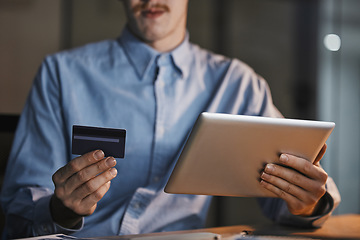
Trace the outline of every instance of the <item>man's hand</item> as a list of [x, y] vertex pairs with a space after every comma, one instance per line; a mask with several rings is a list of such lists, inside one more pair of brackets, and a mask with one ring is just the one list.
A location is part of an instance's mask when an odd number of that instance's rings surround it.
[[281, 198], [286, 201], [288, 207], [290, 212], [295, 215], [310, 216], [314, 213], [321, 204], [320, 198], [326, 193], [325, 185], [328, 176], [326, 172], [320, 167], [319, 162], [326, 150], [326, 144], [325, 144], [318, 155], [314, 162], [312, 163], [308, 160], [287, 154], [282, 154], [278, 160], [278, 164], [267, 164], [261, 176], [261, 180], [260, 184]]
[[101, 200], [110, 187], [110, 182], [117, 174], [117, 170], [113, 168], [116, 164], [116, 160], [112, 157], [104, 158], [104, 154], [100, 149], [75, 158], [66, 165], [58, 170], [53, 176], [53, 181], [55, 186], [55, 190], [50, 205], [52, 216], [55, 222], [60, 225], [67, 228], [72, 228], [81, 221], [82, 216], [86, 216], [90, 215], [95, 211], [98, 201]]

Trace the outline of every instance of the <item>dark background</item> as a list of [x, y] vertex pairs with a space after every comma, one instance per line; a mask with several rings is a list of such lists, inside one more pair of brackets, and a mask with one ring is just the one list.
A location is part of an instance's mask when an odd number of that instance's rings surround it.
[[[358, 124], [360, 120], [360, 48], [360, 18], [357, 12], [360, 7], [360, 1], [351, 0], [189, 0], [188, 28], [191, 41], [214, 52], [244, 61], [269, 82], [275, 104], [285, 117], [335, 121], [337, 126], [328, 144], [330, 148], [325, 156], [323, 166], [335, 180], [343, 197], [343, 202], [335, 213], [360, 213], [360, 193], [359, 160], [360, 132]], [[109, 38], [117, 38], [126, 20], [119, 0], [0, 0], [0, 187], [18, 118], [25, 101], [34, 76], [44, 56], [58, 51]], [[209, 215], [207, 226], [217, 226], [258, 223], [268, 221], [262, 216], [254, 198], [215, 197]], [[330, 33], [339, 34], [343, 42], [339, 52], [331, 52], [324, 47], [323, 40], [324, 36]], [[4, 224], [1, 217], [0, 225]]]

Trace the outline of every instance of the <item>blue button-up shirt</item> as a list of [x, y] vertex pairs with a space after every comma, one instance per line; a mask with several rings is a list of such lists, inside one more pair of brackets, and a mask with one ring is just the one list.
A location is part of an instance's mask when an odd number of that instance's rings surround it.
[[[187, 38], [173, 51], [166, 53], [159, 53], [140, 41], [125, 29], [119, 39], [99, 42], [46, 57], [38, 72], [19, 123], [9, 161], [1, 198], [7, 217], [6, 233], [10, 236], [19, 236], [64, 233], [87, 237], [142, 233], [197, 228], [203, 227], [211, 197], [207, 196], [166, 194], [163, 190], [181, 148], [198, 115], [203, 111], [276, 117], [281, 116], [273, 104], [267, 84], [246, 65], [238, 60], [230, 59], [208, 52], [190, 43]], [[71, 132], [73, 124], [114, 128], [123, 128], [127, 130], [125, 158], [117, 160], [118, 175], [112, 182], [109, 190], [99, 203], [94, 213], [84, 218], [82, 226], [76, 230], [64, 229], [53, 223], [49, 209], [49, 201], [53, 192], [52, 174], [76, 156], [71, 154]]]

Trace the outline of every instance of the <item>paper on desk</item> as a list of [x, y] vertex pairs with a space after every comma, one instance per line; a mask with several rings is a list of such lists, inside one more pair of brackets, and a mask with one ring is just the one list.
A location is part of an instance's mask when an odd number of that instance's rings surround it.
[[171, 234], [153, 236], [140, 236], [134, 235], [129, 237], [117, 236], [107, 237], [85, 238], [78, 238], [71, 236], [60, 234], [50, 235], [37, 237], [27, 238], [21, 239], [24, 240], [43, 240], [62, 239], [69, 240], [67, 239], [88, 240], [92, 239], [103, 240], [112, 239], [112, 240], [116, 239], [123, 240], [220, 240], [221, 236], [218, 234], [207, 232], [199, 232], [197, 233], [189, 233]]
[[158, 234], [147, 236], [136, 235], [128, 236], [122, 236], [103, 238], [95, 238], [93, 239], [110, 240], [118, 239], [121, 240], [222, 240], [221, 235], [209, 232], [199, 232], [195, 233], [172, 233], [161, 235], [156, 235]]
[[253, 240], [319, 240], [321, 239], [307, 237], [295, 236], [273, 236], [265, 235], [267, 236], [246, 235], [241, 234], [239, 235], [232, 236], [230, 237], [222, 239], [225, 240], [248, 240], [246, 239]]
[[78, 239], [75, 237], [62, 234], [55, 234], [53, 235], [49, 235], [36, 237], [26, 238], [22, 238], [22, 240], [44, 240], [61, 239]]
[[220, 240], [221, 238], [222, 237], [218, 234], [207, 232], [200, 232], [196, 233], [189, 233], [177, 234], [173, 234], [161, 236], [153, 236], [139, 237], [129, 238], [129, 240]]

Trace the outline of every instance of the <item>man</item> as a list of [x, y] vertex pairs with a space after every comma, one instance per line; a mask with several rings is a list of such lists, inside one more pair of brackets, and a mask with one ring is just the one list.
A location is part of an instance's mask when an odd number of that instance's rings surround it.
[[[7, 217], [6, 233], [8, 237], [14, 237], [62, 233], [85, 237], [103, 236], [198, 228], [202, 227], [211, 198], [207, 196], [165, 194], [163, 190], [182, 144], [199, 114], [204, 111], [276, 117], [282, 117], [272, 102], [269, 90], [264, 80], [260, 78], [244, 63], [207, 52], [188, 42], [186, 31], [187, 1], [171, 0], [123, 0], [129, 22], [118, 40], [92, 44], [73, 50], [47, 57], [39, 70], [19, 124], [8, 165], [6, 178], [1, 197]], [[262, 199], [260, 203], [267, 215], [276, 221], [303, 226], [318, 226], [331, 212], [339, 200], [337, 189], [319, 164], [310, 164], [308, 160], [282, 153], [278, 164], [269, 164], [261, 175], [261, 185], [278, 195], [280, 199]], [[126, 158], [117, 160], [104, 154], [100, 149], [78, 157], [71, 155], [71, 129], [74, 124], [127, 129]], [[316, 161], [321, 159], [325, 146]]]

